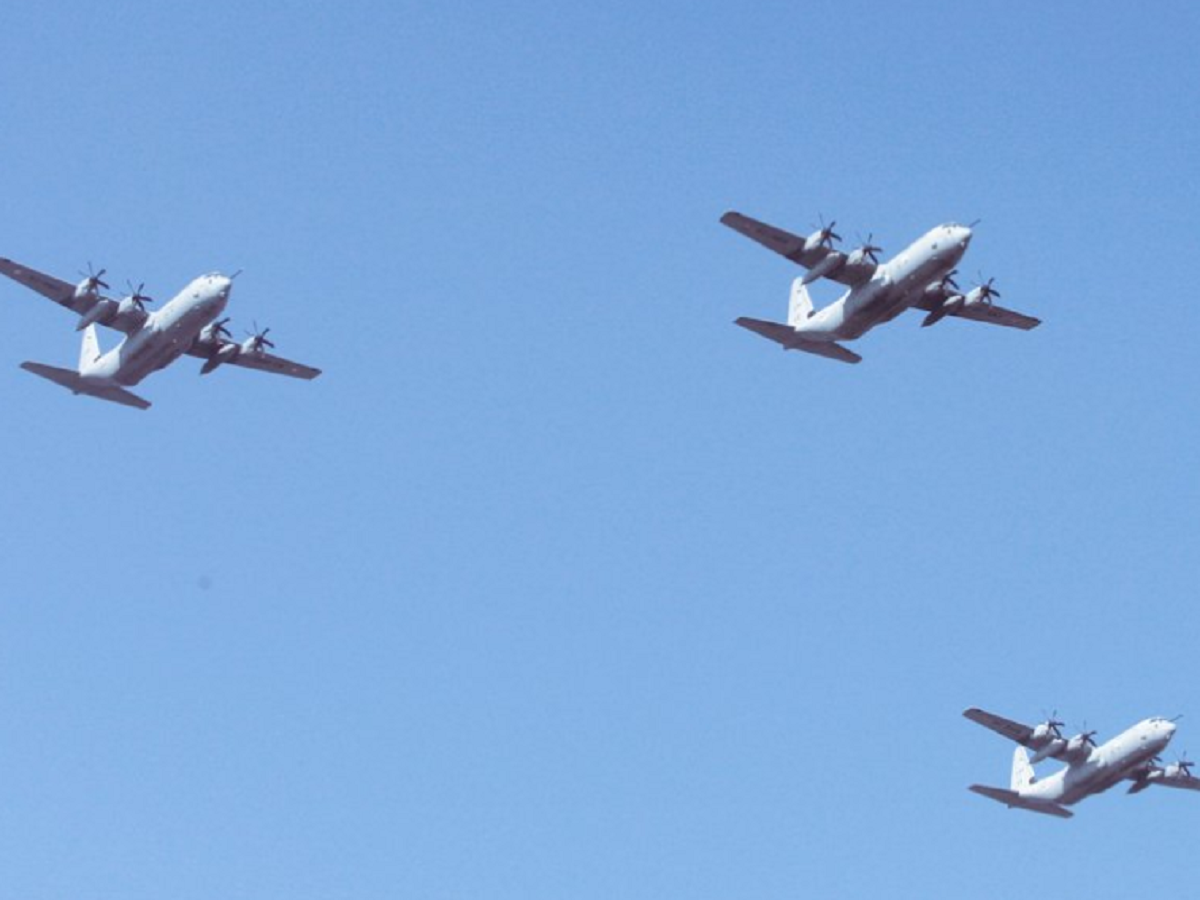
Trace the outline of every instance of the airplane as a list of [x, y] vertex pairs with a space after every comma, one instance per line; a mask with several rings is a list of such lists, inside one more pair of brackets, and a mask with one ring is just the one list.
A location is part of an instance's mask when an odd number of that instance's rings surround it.
[[[74, 285], [1, 257], [0, 272], [80, 316], [75, 330], [84, 332], [77, 369], [68, 369], [27, 361], [20, 367], [74, 392], [140, 409], [147, 409], [152, 404], [127, 389], [185, 354], [205, 360], [199, 374], [208, 374], [221, 365], [228, 364], [306, 379], [316, 378], [322, 371], [265, 352], [276, 345], [266, 337], [270, 329], [255, 330], [242, 342], [233, 341], [226, 326], [230, 318], [219, 318], [226, 306], [234, 277], [215, 272], [196, 278], [159, 310], [147, 313], [146, 304], [152, 300], [143, 293], [144, 283], [118, 301], [104, 296], [101, 291], [110, 287], [103, 279], [106, 270], [88, 274]], [[105, 352], [100, 349], [96, 325], [107, 326], [126, 335], [117, 346]]]
[[[822, 226], [804, 238], [733, 211], [723, 214], [720, 222], [809, 270], [792, 283], [787, 324], [745, 317], [738, 318], [734, 323], [781, 345], [784, 350], [799, 350], [848, 363], [859, 363], [862, 357], [837, 342], [859, 338], [875, 326], [886, 323], [912, 307], [927, 312], [921, 326], [928, 327], [949, 316], [1028, 330], [1039, 325], [1041, 320], [997, 306], [992, 299], [1000, 296], [991, 278], [963, 294], [953, 277], [972, 237], [971, 227], [949, 223], [933, 228], [892, 259], [880, 264], [878, 254], [883, 250], [868, 239], [848, 254], [833, 248], [842, 237], [834, 232], [836, 221]], [[849, 288], [837, 301], [816, 311], [807, 286], [820, 278], [830, 279]]]
[[[1200, 790], [1200, 778], [1191, 774], [1192, 762], [1184, 758], [1163, 767], [1159, 757], [1176, 731], [1176, 719], [1153, 717], [1141, 721], [1102, 745], [1095, 744], [1095, 731], [1084, 731], [1069, 738], [1063, 736], [1061, 729], [1064, 723], [1052, 716], [1034, 728], [976, 708], [964, 710], [963, 716], [1019, 743], [1014, 755], [1009, 789], [972, 784], [968, 790], [1013, 807], [1065, 818], [1074, 814], [1066, 808], [1091, 795], [1105, 791], [1124, 780], [1133, 782], [1127, 793], [1137, 793], [1153, 785]], [[1035, 777], [1034, 764], [1050, 758], [1067, 763], [1064, 768], [1043, 779]], [[1031, 758], [1026, 749], [1035, 752]]]

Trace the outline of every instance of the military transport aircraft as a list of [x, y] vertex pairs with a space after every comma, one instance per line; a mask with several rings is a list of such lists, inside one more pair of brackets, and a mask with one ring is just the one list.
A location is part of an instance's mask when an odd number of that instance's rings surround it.
[[[931, 326], [948, 315], [1027, 330], [1039, 325], [1041, 320], [994, 305], [993, 298], [1001, 296], [990, 279], [963, 294], [954, 280], [955, 270], [973, 235], [970, 227], [950, 223], [933, 228], [890, 261], [880, 263], [877, 254], [883, 251], [869, 240], [848, 254], [834, 248], [834, 242], [842, 239], [834, 231], [835, 222], [822, 226], [804, 238], [735, 212], [726, 212], [719, 221], [810, 271], [793, 281], [787, 324], [742, 317], [735, 323], [790, 349], [800, 350], [849, 363], [858, 363], [861, 357], [836, 342], [858, 338], [877, 325], [888, 322], [910, 307], [928, 312], [921, 325]], [[825, 277], [849, 288], [839, 299], [823, 309], [814, 310], [807, 285]]]
[[[234, 277], [213, 273], [196, 278], [168, 303], [155, 312], [147, 312], [144, 305], [152, 300], [130, 284], [130, 293], [119, 301], [107, 298], [99, 292], [110, 287], [103, 279], [106, 270], [90, 273], [74, 285], [0, 257], [0, 272], [81, 316], [75, 330], [84, 332], [78, 368], [73, 370], [32, 362], [22, 362], [21, 367], [74, 392], [141, 409], [152, 404], [126, 389], [185, 354], [205, 360], [199, 372], [205, 375], [224, 363], [306, 379], [316, 378], [320, 370], [272, 355], [265, 350], [275, 346], [267, 337], [268, 329], [252, 333], [241, 343], [229, 339], [228, 318], [218, 318], [226, 306]], [[124, 333], [125, 338], [112, 350], [101, 352], [95, 326], [103, 325]]]
[[[1063, 723], [1052, 716], [1033, 728], [976, 708], [964, 710], [964, 716], [1017, 742], [1009, 789], [977, 785], [969, 786], [971, 791], [1014, 807], [1066, 818], [1074, 814], [1064, 807], [1106, 790], [1125, 779], [1133, 782], [1127, 793], [1137, 793], [1152, 785], [1200, 790], [1200, 778], [1191, 774], [1192, 762], [1182, 758], [1178, 762], [1164, 766], [1158, 758], [1176, 731], [1175, 719], [1156, 717], [1145, 719], [1098, 747], [1094, 741], [1095, 731], [1084, 731], [1067, 739], [1061, 732]], [[1035, 777], [1033, 764], [1050, 758], [1066, 762], [1066, 767], [1043, 779]], [[1034, 751], [1032, 759], [1025, 748]]]

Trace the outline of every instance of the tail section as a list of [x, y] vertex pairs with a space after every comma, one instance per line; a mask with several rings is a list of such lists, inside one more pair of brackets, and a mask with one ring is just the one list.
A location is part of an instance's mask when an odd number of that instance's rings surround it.
[[793, 283], [789, 302], [788, 323], [792, 328], [797, 328], [813, 314], [814, 308], [812, 300], [808, 292], [808, 288], [802, 277], [797, 277]]
[[1022, 794], [1035, 783], [1035, 774], [1025, 747], [1018, 746], [1014, 752], [1010, 790], [982, 785], [970, 785], [969, 790], [980, 795], [1004, 804], [1010, 808], [1018, 808], [1062, 818], [1071, 818], [1073, 813], [1061, 805], [1050, 800]]
[[1023, 746], [1018, 746], [1014, 753], [1010, 785], [1011, 790], [1018, 793], [1033, 784], [1036, 779], [1035, 773], [1026, 750]]
[[78, 368], [79, 374], [86, 375], [92, 369], [102, 356], [98, 340], [96, 324], [92, 323], [84, 330], [81, 347]]

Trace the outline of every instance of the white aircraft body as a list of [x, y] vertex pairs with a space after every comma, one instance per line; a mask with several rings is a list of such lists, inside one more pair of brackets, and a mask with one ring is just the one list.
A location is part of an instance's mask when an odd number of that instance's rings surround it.
[[[242, 342], [229, 341], [228, 318], [219, 319], [227, 304], [233, 279], [215, 272], [195, 279], [162, 308], [149, 314], [144, 307], [150, 298], [141, 293], [142, 285], [119, 301], [102, 296], [99, 289], [109, 287], [102, 279], [104, 269], [74, 285], [0, 257], [0, 272], [81, 316], [76, 327], [84, 333], [77, 369], [66, 369], [33, 362], [23, 362], [20, 367], [78, 393], [144, 410], [152, 404], [127, 389], [185, 354], [206, 360], [200, 370], [203, 375], [226, 363], [306, 379], [316, 378], [320, 370], [272, 355], [264, 349], [275, 345], [265, 337], [269, 329], [255, 333]], [[99, 346], [96, 325], [108, 326], [126, 335], [118, 345], [104, 353]]]
[[[1094, 741], [1095, 731], [1085, 731], [1067, 739], [1059, 731], [1063, 724], [1052, 717], [1047, 721], [1031, 727], [976, 708], [964, 711], [964, 716], [1021, 744], [1015, 749], [1009, 790], [976, 784], [969, 787], [971, 791], [1014, 807], [1066, 818], [1074, 814], [1065, 808], [1091, 795], [1103, 792], [1125, 779], [1133, 782], [1127, 793], [1137, 793], [1153, 785], [1200, 790], [1200, 779], [1191, 774], [1192, 762], [1184, 760], [1163, 767], [1158, 758], [1176, 731], [1175, 721], [1160, 717], [1145, 719], [1098, 747]], [[1043, 779], [1036, 778], [1033, 764], [1049, 758], [1066, 762], [1064, 768]], [[1035, 751], [1032, 759], [1027, 750]]]
[[[999, 296], [990, 280], [962, 294], [953, 278], [955, 270], [973, 235], [968, 226], [948, 224], [935, 227], [888, 262], [878, 263], [879, 248], [868, 240], [848, 255], [832, 247], [839, 238], [831, 223], [803, 238], [736, 212], [727, 212], [719, 221], [810, 271], [793, 281], [787, 324], [742, 317], [735, 323], [789, 349], [800, 350], [849, 363], [861, 362], [861, 357], [836, 342], [858, 338], [877, 325], [890, 321], [911, 307], [928, 313], [921, 325], [930, 326], [948, 315], [1027, 330], [1039, 325], [1041, 320], [994, 305], [993, 298]], [[821, 277], [843, 284], [849, 289], [831, 305], [816, 311], [807, 286]]]

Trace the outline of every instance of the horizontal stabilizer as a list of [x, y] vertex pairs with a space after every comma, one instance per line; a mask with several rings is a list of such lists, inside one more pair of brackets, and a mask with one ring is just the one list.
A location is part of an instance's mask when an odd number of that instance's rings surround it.
[[21, 368], [34, 374], [54, 382], [70, 390], [76, 394], [83, 394], [116, 403], [144, 410], [150, 407], [151, 403], [136, 395], [115, 385], [99, 383], [84, 378], [76, 371], [33, 362], [23, 362]]
[[818, 341], [803, 338], [794, 328], [788, 325], [745, 317], [735, 319], [735, 324], [782, 345], [785, 350], [790, 349], [798, 350], [848, 363], [857, 363], [861, 361], [861, 356], [832, 341]]
[[1071, 818], [1073, 813], [1061, 805], [1045, 800], [1040, 800], [1024, 797], [1014, 791], [980, 785], [972, 785], [968, 788], [973, 792], [1005, 804], [1010, 808], [1020, 808], [1048, 815], [1064, 818]]

